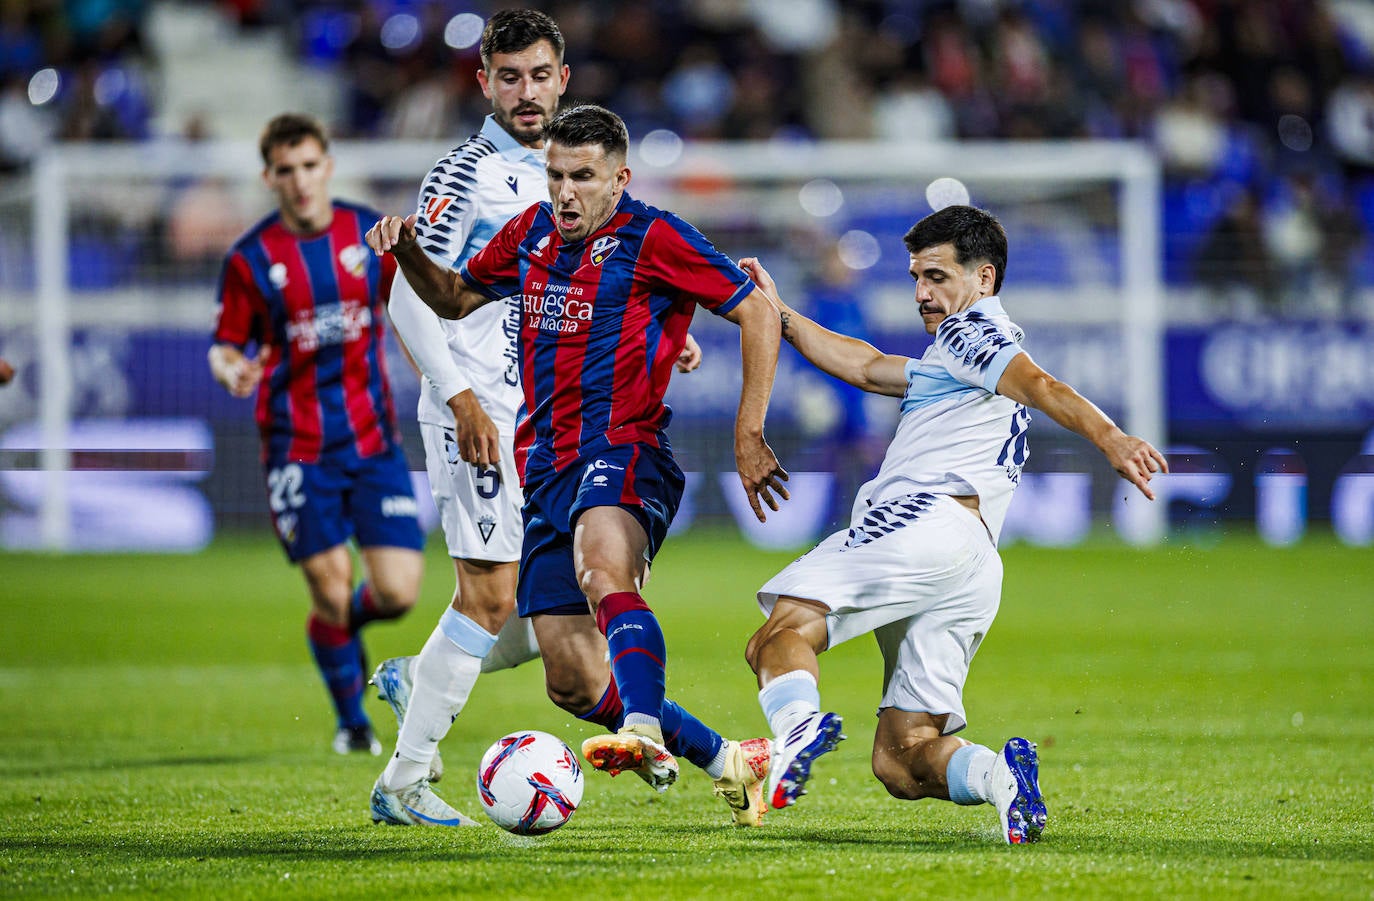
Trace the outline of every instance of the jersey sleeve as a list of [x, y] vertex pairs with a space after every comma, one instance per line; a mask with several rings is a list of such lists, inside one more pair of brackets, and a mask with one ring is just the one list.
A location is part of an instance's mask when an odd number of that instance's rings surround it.
[[458, 272], [464, 282], [490, 299], [498, 300], [520, 293], [520, 246], [541, 206], [535, 204], [519, 215], [508, 221], [479, 252], [460, 265]]
[[669, 294], [675, 294], [700, 305], [718, 315], [725, 315], [753, 290], [753, 284], [746, 273], [730, 258], [718, 250], [694, 226], [671, 214], [666, 214], [651, 226], [646, 237], [646, 257], [649, 263], [650, 277], [656, 281], [655, 288]]
[[417, 295], [403, 276], [395, 280], [390, 293], [389, 313], [393, 326], [424, 378], [433, 386], [440, 397], [446, 401], [472, 386], [457, 365], [438, 317]]
[[226, 258], [221, 276], [219, 292], [219, 311], [213, 337], [214, 343], [226, 343], [241, 348], [254, 338], [261, 340], [261, 325], [266, 308], [262, 295], [254, 281], [247, 261], [241, 253], [235, 252]]
[[456, 267], [468, 242], [478, 217], [477, 184], [475, 178], [468, 176], [450, 159], [444, 159], [432, 169], [422, 186], [418, 200], [416, 225], [417, 239], [423, 249], [439, 264], [451, 269]]
[[997, 384], [1008, 365], [1019, 354], [1024, 352], [1015, 335], [997, 320], [976, 314], [947, 317], [936, 331], [934, 346], [944, 367], [960, 382], [995, 393]]

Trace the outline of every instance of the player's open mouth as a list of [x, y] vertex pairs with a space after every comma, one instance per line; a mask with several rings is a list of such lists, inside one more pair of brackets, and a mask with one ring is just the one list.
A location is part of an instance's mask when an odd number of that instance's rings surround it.
[[557, 220], [558, 227], [562, 230], [572, 230], [580, 220], [580, 214], [572, 211], [563, 211], [559, 213]]

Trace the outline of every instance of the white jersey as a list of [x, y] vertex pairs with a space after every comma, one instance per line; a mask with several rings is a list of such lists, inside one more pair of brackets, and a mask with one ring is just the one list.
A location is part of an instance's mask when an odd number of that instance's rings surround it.
[[[452, 429], [454, 421], [446, 400], [469, 386], [502, 435], [513, 435], [523, 398], [519, 384], [517, 337], [520, 311], [513, 303], [489, 303], [462, 320], [442, 320], [425, 307], [402, 277], [395, 280], [391, 304], [396, 328], [424, 375], [417, 414], [419, 421]], [[548, 197], [543, 151], [524, 147], [488, 115], [480, 132], [455, 148], [432, 169], [420, 189], [416, 228], [420, 245], [437, 263], [454, 269], [478, 252], [510, 218]], [[426, 351], [438, 344], [434, 336], [441, 335], [447, 346], [447, 356]]]
[[909, 360], [906, 369], [907, 383], [899, 425], [877, 476], [858, 491], [850, 524], [856, 530], [876, 527], [865, 521], [865, 511], [885, 501], [919, 492], [944, 495], [978, 495], [981, 515], [996, 542], [1028, 452], [1026, 433], [1031, 417], [1025, 407], [994, 392], [999, 379], [1012, 359], [1022, 352], [1023, 331], [1006, 316], [998, 297], [984, 298], [965, 311], [948, 317], [938, 326], [934, 341], [921, 358]]

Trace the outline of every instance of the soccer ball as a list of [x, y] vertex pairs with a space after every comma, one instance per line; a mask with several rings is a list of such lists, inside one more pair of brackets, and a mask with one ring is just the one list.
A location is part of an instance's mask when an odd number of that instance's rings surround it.
[[477, 786], [482, 807], [493, 822], [510, 832], [523, 835], [538, 835], [557, 829], [569, 820], [582, 798], [584, 786], [581, 769], [571, 749], [557, 737], [541, 731], [526, 730], [512, 733], [497, 740], [484, 754], [477, 772]]

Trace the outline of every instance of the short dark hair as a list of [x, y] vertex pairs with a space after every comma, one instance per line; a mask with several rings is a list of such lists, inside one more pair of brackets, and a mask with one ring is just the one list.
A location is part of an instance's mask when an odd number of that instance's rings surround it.
[[909, 253], [913, 255], [927, 248], [947, 243], [954, 245], [956, 263], [966, 268], [971, 264], [991, 263], [996, 271], [993, 293], [999, 293], [1005, 272], [1007, 257], [1007, 240], [1004, 228], [992, 214], [975, 207], [963, 205], [951, 205], [928, 215], [914, 225], [905, 235], [904, 242]]
[[260, 135], [259, 148], [265, 166], [269, 166], [271, 152], [278, 146], [294, 147], [307, 138], [313, 138], [318, 141], [324, 151], [328, 152], [329, 142], [325, 128], [319, 120], [309, 115], [296, 113], [285, 113], [275, 117], [268, 122]]
[[527, 9], [505, 9], [493, 14], [485, 26], [480, 43], [480, 53], [484, 68], [490, 68], [492, 55], [499, 53], [512, 53], [524, 50], [541, 40], [548, 40], [561, 63], [566, 43], [557, 24], [549, 15], [539, 11]]
[[628, 153], [629, 137], [625, 123], [618, 115], [602, 107], [592, 104], [582, 104], [568, 109], [556, 115], [543, 132], [546, 144], [555, 142], [567, 147], [579, 147], [596, 144], [601, 146], [608, 157], [618, 153], [622, 158]]

